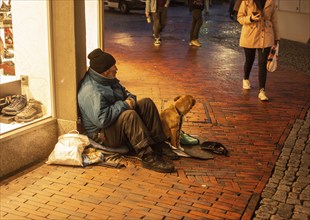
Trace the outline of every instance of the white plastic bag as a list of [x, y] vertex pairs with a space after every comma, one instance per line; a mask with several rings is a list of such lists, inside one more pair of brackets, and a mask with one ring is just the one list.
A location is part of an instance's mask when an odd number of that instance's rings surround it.
[[279, 49], [279, 43], [275, 44], [277, 45], [272, 46], [272, 47], [269, 54], [267, 62], [267, 69], [269, 72], [273, 72], [277, 69], [277, 65]]
[[68, 165], [77, 166], [83, 166], [83, 163], [82, 154], [86, 146], [90, 145], [90, 143], [88, 137], [84, 135], [79, 134], [79, 132], [74, 130], [75, 131], [70, 131], [69, 133], [62, 135], [59, 137], [54, 149], [49, 156], [47, 162], [45, 163], [50, 164]]

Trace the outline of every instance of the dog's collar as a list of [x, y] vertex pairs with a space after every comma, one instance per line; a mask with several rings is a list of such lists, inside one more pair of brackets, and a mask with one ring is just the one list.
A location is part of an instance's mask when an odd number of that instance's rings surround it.
[[180, 116], [179, 129], [178, 130], [180, 135], [180, 131], [182, 130], [183, 119], [184, 115], [179, 111], [177, 107], [175, 107], [175, 108], [177, 112]]

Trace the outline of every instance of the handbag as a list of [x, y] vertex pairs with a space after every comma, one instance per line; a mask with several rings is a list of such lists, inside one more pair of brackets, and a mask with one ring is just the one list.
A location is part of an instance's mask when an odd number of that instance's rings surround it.
[[272, 46], [270, 52], [268, 56], [267, 63], [267, 69], [269, 72], [273, 72], [277, 69], [277, 65], [279, 49], [279, 43], [276, 43], [278, 44]]
[[83, 166], [83, 161], [82, 154], [86, 146], [90, 145], [90, 143], [89, 138], [85, 135], [81, 135], [78, 131], [74, 130], [73, 130], [65, 134], [58, 137], [58, 141], [55, 146], [54, 149], [49, 156], [47, 162], [45, 163], [50, 164], [68, 165], [77, 166]]

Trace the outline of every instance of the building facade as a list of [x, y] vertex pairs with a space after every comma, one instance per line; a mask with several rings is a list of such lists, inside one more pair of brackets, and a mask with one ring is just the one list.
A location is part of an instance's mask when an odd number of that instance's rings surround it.
[[[4, 177], [9, 174], [46, 158], [55, 146], [58, 136], [71, 130], [79, 130], [77, 104], [77, 87], [78, 83], [85, 73], [87, 66], [87, 60], [86, 56], [90, 50], [103, 45], [103, 1], [20, 1], [3, 1], [0, 11], [1, 40], [1, 68], [0, 89], [1, 93], [0, 138], [0, 148], [1, 166], [0, 177]], [[15, 101], [13, 109], [7, 106]]]
[[[87, 68], [87, 54], [96, 47], [103, 48], [104, 42], [104, 5], [102, 0], [86, 1], [29, 1], [3, 0], [0, 10], [0, 95], [1, 105], [0, 126], [0, 178], [4, 178], [20, 169], [46, 159], [56, 144], [59, 136], [72, 130], [80, 130], [77, 103], [77, 87]], [[309, 44], [310, 34], [310, 0], [276, 0], [278, 7], [279, 23], [281, 38]], [[17, 98], [19, 99], [19, 109], [4, 109]], [[32, 115], [30, 110], [34, 108], [37, 112]]]

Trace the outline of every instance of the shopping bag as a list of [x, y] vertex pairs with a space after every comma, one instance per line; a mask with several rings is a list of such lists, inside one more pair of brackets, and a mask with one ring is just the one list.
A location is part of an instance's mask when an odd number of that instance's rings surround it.
[[277, 45], [272, 46], [268, 57], [267, 64], [267, 70], [270, 72], [274, 72], [277, 68], [278, 57], [279, 49], [279, 43], [275, 44]]
[[47, 162], [45, 163], [50, 164], [68, 165], [77, 166], [83, 166], [83, 161], [82, 154], [86, 146], [90, 145], [90, 143], [88, 137], [84, 135], [79, 134], [79, 132], [75, 130], [73, 130], [66, 134], [62, 135], [58, 138], [58, 141], [55, 146], [54, 149], [49, 156]]

